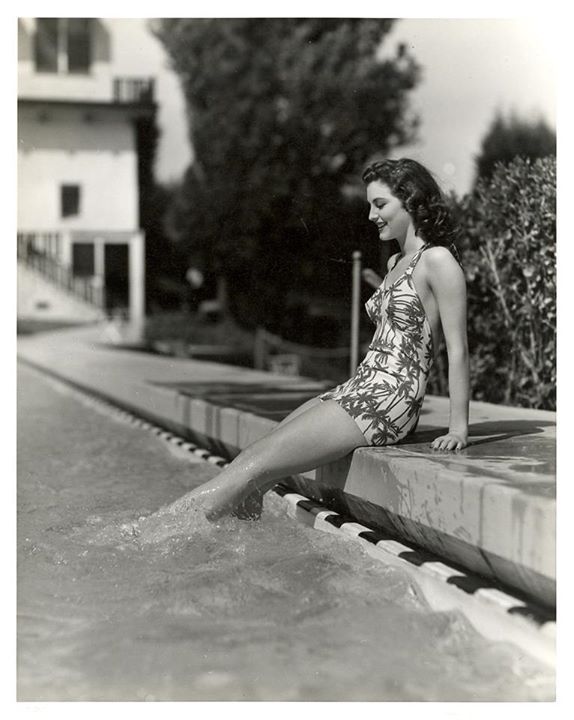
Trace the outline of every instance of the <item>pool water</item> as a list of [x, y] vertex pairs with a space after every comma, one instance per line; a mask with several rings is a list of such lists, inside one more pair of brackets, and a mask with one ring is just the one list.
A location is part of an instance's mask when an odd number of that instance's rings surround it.
[[[554, 673], [510, 645], [490, 643], [479, 636], [459, 612], [432, 612], [406, 575], [367, 556], [357, 544], [296, 524], [275, 494], [267, 494], [261, 520], [252, 523], [228, 517], [212, 524], [193, 513], [173, 517], [155, 512], [218, 471], [216, 467], [194, 460], [158, 439], [84, 403], [27, 368], [20, 368], [18, 471], [18, 700], [258, 700], [277, 701], [352, 700], [435, 701], [551, 700], [554, 696]], [[140, 516], [152, 517], [138, 535], [131, 530]]]

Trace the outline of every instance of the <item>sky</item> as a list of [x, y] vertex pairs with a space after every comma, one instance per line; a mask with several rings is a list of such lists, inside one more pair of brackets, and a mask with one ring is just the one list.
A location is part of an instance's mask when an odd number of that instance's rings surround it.
[[[459, 195], [469, 190], [473, 178], [474, 157], [478, 154], [481, 140], [498, 110], [506, 114], [512, 111], [525, 118], [543, 117], [552, 127], [556, 127], [556, 60], [554, 51], [555, 39], [549, 25], [537, 18], [499, 18], [473, 19], [407, 18], [398, 21], [384, 43], [390, 52], [398, 42], [405, 42], [424, 69], [422, 80], [410, 96], [412, 108], [421, 116], [418, 144], [398, 150], [394, 156], [407, 155], [419, 160], [432, 169], [447, 190], [454, 189]], [[120, 70], [128, 74], [148, 74], [157, 76], [158, 118], [161, 134], [156, 165], [156, 177], [163, 182], [179, 179], [192, 158], [188, 137], [184, 101], [177, 76], [171, 70], [163, 46], [148, 32], [146, 18], [114, 19], [117, 38], [116, 61]]]

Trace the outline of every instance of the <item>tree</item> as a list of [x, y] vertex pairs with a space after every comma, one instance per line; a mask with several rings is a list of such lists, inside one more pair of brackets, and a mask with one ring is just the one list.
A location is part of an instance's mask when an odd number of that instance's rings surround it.
[[507, 164], [518, 156], [532, 160], [549, 156], [556, 156], [556, 134], [543, 119], [532, 121], [521, 119], [512, 113], [507, 119], [499, 112], [495, 117], [481, 144], [480, 154], [476, 159], [476, 181], [481, 178], [486, 181], [490, 179], [498, 162]]
[[[385, 153], [414, 139], [418, 119], [408, 116], [407, 96], [419, 78], [418, 66], [403, 46], [392, 58], [382, 59], [377, 51], [393, 25], [393, 19], [166, 19], [156, 22], [153, 30], [163, 43], [182, 82], [188, 106], [195, 158], [170, 214], [170, 227], [202, 268], [227, 278], [231, 311], [241, 322], [279, 329], [290, 292], [340, 295], [346, 265], [326, 260], [345, 258], [365, 241], [356, 236], [364, 229], [357, 217], [357, 202], [343, 194], [351, 176], [376, 152]], [[377, 254], [374, 241], [366, 256]]]
[[153, 310], [158, 307], [180, 307], [184, 299], [187, 288], [184, 278], [185, 263], [180, 250], [169, 238], [164, 227], [164, 220], [176, 189], [169, 185], [161, 186], [154, 178], [153, 168], [157, 149], [158, 131], [155, 116], [139, 118], [135, 123], [138, 166], [138, 181], [139, 193], [138, 202], [140, 223], [145, 235], [145, 282], [146, 310]]

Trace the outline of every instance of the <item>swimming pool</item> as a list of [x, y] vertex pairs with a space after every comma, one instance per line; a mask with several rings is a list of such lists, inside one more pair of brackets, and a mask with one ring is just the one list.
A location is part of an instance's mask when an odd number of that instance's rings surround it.
[[130, 532], [134, 520], [150, 514], [217, 472], [216, 467], [197, 461], [145, 433], [94, 410], [26, 368], [21, 368], [19, 389], [18, 580], [18, 699], [27, 700], [550, 700], [554, 696], [554, 674], [510, 645], [486, 643], [459, 613], [432, 612], [405, 574], [369, 558], [359, 547], [340, 538], [300, 526], [288, 517], [281, 500], [269, 494], [261, 521], [252, 523], [230, 518], [211, 524], [193, 515], [151, 519], [138, 537]]

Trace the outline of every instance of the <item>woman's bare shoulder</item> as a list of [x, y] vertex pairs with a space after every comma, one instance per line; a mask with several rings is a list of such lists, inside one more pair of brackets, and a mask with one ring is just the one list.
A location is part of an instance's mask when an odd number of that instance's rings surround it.
[[460, 264], [447, 247], [437, 245], [429, 247], [422, 255], [423, 266], [428, 272], [429, 279], [432, 283], [433, 279], [446, 282], [459, 281], [465, 277]]
[[448, 247], [438, 245], [434, 245], [427, 248], [422, 255], [425, 264], [431, 269], [449, 269], [449, 268], [461, 270], [459, 263]]
[[432, 245], [427, 247], [422, 256], [424, 258], [432, 263], [436, 263], [449, 262], [449, 259], [456, 261], [448, 247], [440, 245]]

